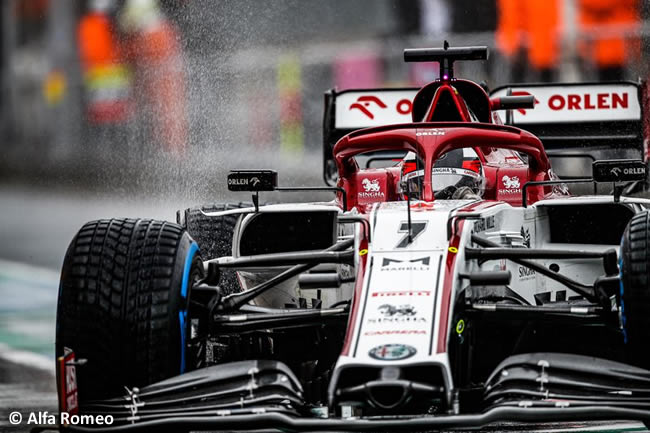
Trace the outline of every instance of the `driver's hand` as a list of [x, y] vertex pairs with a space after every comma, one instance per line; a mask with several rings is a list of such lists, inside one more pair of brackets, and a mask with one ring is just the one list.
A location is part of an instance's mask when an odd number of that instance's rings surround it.
[[435, 199], [439, 199], [446, 200], [451, 199], [457, 189], [456, 185], [451, 185], [435, 193], [434, 196]]
[[457, 188], [457, 190], [453, 193], [452, 198], [454, 200], [463, 200], [476, 199], [480, 199], [480, 198], [472, 189], [472, 188], [465, 186], [464, 186]]

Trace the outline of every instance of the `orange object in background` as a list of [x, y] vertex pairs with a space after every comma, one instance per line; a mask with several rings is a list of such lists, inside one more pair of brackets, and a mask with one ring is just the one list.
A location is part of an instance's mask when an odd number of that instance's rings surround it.
[[91, 3], [89, 12], [82, 16], [77, 27], [77, 37], [79, 54], [83, 75], [86, 99], [86, 111], [89, 122], [96, 124], [108, 124], [123, 123], [127, 121], [130, 114], [130, 103], [129, 99], [130, 87], [129, 71], [123, 61], [111, 18], [107, 12], [112, 2], [99, 0]]
[[88, 68], [98, 64], [111, 64], [116, 62], [120, 57], [118, 48], [113, 36], [112, 24], [108, 15], [97, 11], [91, 11], [80, 19], [78, 27], [78, 40], [80, 57], [84, 67]]
[[497, 45], [500, 51], [506, 56], [511, 58], [515, 56], [519, 51], [525, 47], [525, 2], [520, 0], [498, 0], [497, 4], [498, 10], [498, 14], [497, 27], [495, 36]]
[[630, 57], [638, 57], [640, 50], [640, 43], [638, 38], [627, 38], [623, 35], [616, 35], [620, 31], [632, 32], [639, 29], [640, 23], [640, 4], [638, 0], [579, 0], [578, 4], [579, 10], [579, 19], [581, 30], [589, 36], [581, 40], [580, 51], [584, 58], [593, 60], [600, 70], [609, 69], [622, 69]]
[[541, 72], [544, 79], [549, 81], [552, 70], [556, 67], [559, 56], [559, 35], [558, 28], [559, 22], [560, 4], [559, 0], [498, 0], [498, 21], [496, 33], [496, 41], [500, 51], [514, 62], [522, 62], [520, 54], [525, 53], [529, 64], [536, 70]]
[[528, 34], [528, 58], [535, 68], [540, 70], [551, 69], [557, 65], [559, 50], [558, 38], [559, 34], [558, 29], [560, 5], [558, 0], [527, 0], [520, 2], [526, 5], [526, 27]]
[[154, 138], [168, 151], [179, 156], [183, 154], [187, 146], [188, 140], [185, 93], [185, 78], [183, 68], [182, 50], [179, 44], [180, 37], [174, 25], [166, 19], [155, 0], [127, 0], [121, 19], [122, 27], [127, 36], [128, 57], [136, 68], [136, 84], [140, 90], [146, 110], [150, 110]]

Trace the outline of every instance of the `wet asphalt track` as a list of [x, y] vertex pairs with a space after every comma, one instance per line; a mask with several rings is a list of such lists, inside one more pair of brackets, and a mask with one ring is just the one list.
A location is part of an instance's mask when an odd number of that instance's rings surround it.
[[[0, 185], [0, 431], [22, 432], [29, 431], [30, 425], [11, 426], [8, 421], [8, 414], [15, 410], [27, 416], [30, 411], [56, 412], [56, 392], [53, 373], [54, 361], [54, 325], [59, 269], [69, 241], [81, 225], [88, 220], [110, 217], [147, 217], [174, 220], [176, 209], [194, 205], [182, 199], [143, 199], [139, 197], [124, 198], [67, 191], [59, 191]], [[618, 423], [582, 423], [521, 426], [496, 426], [486, 431], [543, 431], [547, 432], [586, 431], [608, 432], [613, 431], [647, 431], [641, 424], [622, 422]]]

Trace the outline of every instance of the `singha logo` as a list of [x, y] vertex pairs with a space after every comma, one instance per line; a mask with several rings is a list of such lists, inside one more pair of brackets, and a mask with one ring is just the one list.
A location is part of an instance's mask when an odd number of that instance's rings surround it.
[[388, 304], [383, 304], [377, 309], [384, 317], [391, 317], [395, 316], [399, 317], [408, 316], [415, 316], [416, 312], [413, 306], [408, 304], [397, 306], [392, 305]]
[[377, 179], [372, 180], [372, 181], [366, 178], [362, 180], [362, 184], [366, 192], [379, 192], [380, 188], [379, 183]]
[[503, 186], [507, 189], [518, 189], [520, 188], [520, 184], [519, 177], [517, 176], [513, 176], [512, 178], [506, 175], [504, 175], [502, 179]]
[[365, 191], [358, 192], [359, 199], [382, 199], [385, 197], [385, 193], [380, 190], [379, 180], [377, 179], [372, 180], [364, 178], [361, 183]]

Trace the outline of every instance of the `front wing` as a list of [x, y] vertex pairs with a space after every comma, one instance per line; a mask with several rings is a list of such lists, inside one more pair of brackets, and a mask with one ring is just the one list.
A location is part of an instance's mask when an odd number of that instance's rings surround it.
[[[100, 427], [103, 432], [141, 432], [172, 428], [176, 431], [223, 429], [245, 430], [262, 429], [289, 431], [411, 431], [481, 427], [498, 422], [534, 423], [576, 421], [636, 420], [650, 423], [650, 371], [613, 361], [577, 355], [550, 353], [533, 353], [509, 357], [497, 367], [484, 386], [481, 406], [465, 409], [464, 390], [459, 390], [457, 402], [449, 413], [430, 415], [400, 415], [341, 418], [325, 406], [316, 407], [305, 404], [300, 383], [285, 365], [276, 361], [242, 361], [208, 367], [139, 389], [128, 389], [123, 397], [95, 402], [80, 409], [83, 414], [113, 415], [114, 425]], [[91, 432], [100, 428], [90, 426], [69, 426], [68, 431]]]

